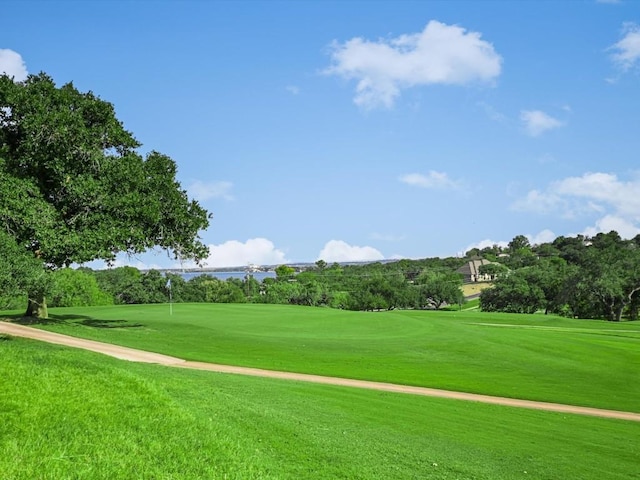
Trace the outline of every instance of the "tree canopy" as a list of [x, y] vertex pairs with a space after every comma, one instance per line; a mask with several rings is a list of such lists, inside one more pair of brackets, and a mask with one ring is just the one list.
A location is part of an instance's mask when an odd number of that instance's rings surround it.
[[543, 309], [547, 313], [558, 313], [581, 318], [606, 318], [613, 321], [620, 321], [625, 311], [630, 319], [636, 319], [640, 308], [640, 236], [630, 240], [623, 240], [616, 231], [600, 233], [590, 238], [580, 235], [573, 237], [558, 237], [551, 243], [531, 247], [523, 247], [522, 236], [518, 236], [509, 245], [511, 256], [500, 259], [514, 270], [497, 278], [493, 287], [482, 291], [480, 302], [481, 310], [530, 313]]
[[446, 304], [456, 304], [461, 303], [464, 299], [463, 293], [461, 289], [463, 283], [461, 275], [455, 272], [444, 270], [430, 269], [432, 270], [426, 270], [420, 274], [416, 282], [418, 289], [418, 295], [417, 304], [419, 308], [432, 308], [439, 309]]
[[116, 117], [113, 105], [88, 92], [81, 93], [70, 83], [58, 88], [50, 77], [42, 73], [30, 76], [23, 82], [15, 82], [6, 75], [0, 77], [0, 228], [14, 239], [16, 243], [52, 269], [98, 259], [113, 261], [118, 253], [137, 254], [154, 247], [165, 249], [175, 258], [203, 259], [207, 254], [207, 247], [199, 240], [199, 232], [208, 226], [210, 216], [196, 201], [190, 200], [176, 179], [176, 163], [167, 156], [153, 150], [144, 156], [137, 151], [142, 146]]

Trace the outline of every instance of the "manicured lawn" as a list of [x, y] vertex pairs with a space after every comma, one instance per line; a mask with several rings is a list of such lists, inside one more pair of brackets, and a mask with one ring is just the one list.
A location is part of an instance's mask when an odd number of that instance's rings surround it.
[[541, 315], [531, 316], [481, 313], [476, 311], [458, 312], [397, 311], [385, 312], [348, 312], [329, 309], [272, 305], [178, 304], [170, 317], [168, 305], [51, 309], [53, 322], [38, 326], [54, 331], [163, 353], [187, 359], [415, 385], [621, 410], [640, 411], [640, 385], [637, 367], [640, 363], [640, 324], [577, 320]]
[[0, 477], [9, 480], [88, 479], [92, 480], [167, 479], [425, 479], [492, 480], [623, 479], [639, 477], [640, 453], [635, 444], [640, 435], [639, 423], [527, 410], [456, 401], [194, 371], [120, 361], [89, 352], [21, 339], [0, 340]]

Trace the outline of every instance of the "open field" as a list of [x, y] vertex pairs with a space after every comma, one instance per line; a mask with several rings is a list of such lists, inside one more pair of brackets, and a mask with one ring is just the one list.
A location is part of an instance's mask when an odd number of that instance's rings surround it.
[[462, 286], [463, 295], [466, 297], [473, 295], [479, 294], [483, 289], [490, 288], [493, 284], [490, 282], [474, 282], [472, 283], [467, 283]]
[[168, 479], [339, 478], [362, 479], [396, 478], [465, 479], [489, 480], [578, 478], [583, 479], [624, 479], [637, 477], [640, 455], [633, 443], [640, 434], [639, 423], [519, 409], [449, 400], [408, 396], [354, 389], [200, 372], [126, 362], [83, 351], [20, 339], [0, 340], [0, 376], [3, 380], [0, 392], [0, 471], [5, 479], [119, 479], [142, 478]]
[[[174, 304], [174, 315], [170, 316], [166, 305], [51, 310], [54, 321], [39, 326], [53, 331], [153, 351], [191, 360], [386, 382], [636, 412], [640, 412], [640, 392], [635, 365], [640, 364], [640, 323], [613, 324], [605, 322], [579, 321], [556, 317], [485, 314], [478, 312], [441, 312], [401, 311], [369, 313], [271, 305], [240, 305]], [[515, 328], [514, 325], [535, 326], [546, 328]]]
[[119, 359], [137, 362], [212, 372], [296, 381], [397, 393], [479, 402], [512, 407], [527, 408], [571, 414], [577, 414], [619, 419], [640, 422], [640, 413], [626, 412], [588, 407], [493, 396], [422, 387], [316, 375], [310, 374], [280, 371], [193, 361], [188, 361], [174, 357], [118, 345], [61, 334], [18, 324], [0, 321], [0, 336], [10, 336], [30, 339], [95, 352]]
[[[474, 310], [479, 309], [479, 302], [480, 304], [479, 298], [477, 298], [465, 302], [461, 307], [461, 310]], [[456, 309], [453, 305], [450, 309], [452, 312]]]

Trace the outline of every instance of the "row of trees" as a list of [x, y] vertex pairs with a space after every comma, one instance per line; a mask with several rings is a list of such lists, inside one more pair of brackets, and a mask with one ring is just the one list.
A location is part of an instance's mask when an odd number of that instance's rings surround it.
[[[320, 306], [358, 310], [374, 310], [400, 308], [441, 308], [446, 305], [462, 303], [461, 278], [454, 270], [468, 259], [459, 258], [414, 260], [360, 265], [328, 265], [321, 260], [311, 269], [298, 273], [292, 268], [284, 265], [276, 268], [276, 278], [267, 278], [259, 282], [249, 274], [242, 279], [232, 278], [225, 281], [209, 275], [196, 276], [187, 282], [182, 276], [173, 274], [164, 275], [154, 270], [144, 273], [131, 267], [94, 271], [86, 268], [74, 269], [65, 268], [47, 272], [41, 269], [34, 258], [21, 254], [7, 236], [0, 235], [1, 249], [12, 253], [0, 259], [0, 276], [5, 292], [20, 293], [20, 288], [13, 276], [7, 274], [8, 270], [19, 269], [42, 287], [53, 306], [73, 306], [166, 302], [170, 299], [166, 281], [171, 280], [173, 302], [268, 303]], [[637, 319], [640, 307], [640, 237], [624, 241], [615, 231], [593, 237], [559, 237], [551, 243], [532, 246], [518, 238], [505, 249], [492, 249], [483, 253], [494, 262], [481, 267], [481, 272], [496, 277], [492, 288], [484, 289], [480, 297], [481, 310], [520, 313], [532, 313], [540, 311], [581, 318], [604, 318], [618, 322], [624, 317]], [[15, 296], [5, 294], [0, 300], [0, 307], [15, 307]]]
[[[448, 260], [431, 259], [422, 261], [406, 261], [384, 264], [378, 263], [363, 265], [342, 266], [337, 264], [330, 266], [320, 260], [314, 268], [296, 274], [291, 267], [281, 266], [276, 269], [276, 276], [259, 282], [249, 274], [242, 278], [230, 278], [224, 281], [210, 275], [200, 275], [188, 280], [177, 274], [164, 275], [155, 270], [143, 273], [131, 266], [95, 271], [87, 268], [73, 269], [67, 267], [48, 273], [46, 292], [50, 306], [81, 306], [115, 304], [160, 303], [169, 301], [169, 283], [173, 302], [264, 303], [322, 306], [355, 310], [375, 310], [399, 308], [441, 308], [446, 305], [457, 305], [463, 301], [460, 276], [446, 266]], [[9, 303], [5, 298], [3, 306], [7, 307]], [[432, 267], [424, 268], [425, 263]]]
[[623, 240], [616, 231], [607, 233], [601, 233], [591, 238], [580, 235], [573, 237], [558, 237], [553, 242], [533, 246], [522, 236], [516, 237], [507, 249], [481, 253], [498, 263], [493, 266], [485, 266], [499, 271], [493, 288], [482, 291], [480, 299], [481, 310], [523, 313], [532, 313], [543, 309], [545, 313], [555, 313], [580, 318], [603, 318], [613, 321], [619, 321], [625, 316], [631, 319], [637, 319], [640, 306], [640, 235], [630, 240]]

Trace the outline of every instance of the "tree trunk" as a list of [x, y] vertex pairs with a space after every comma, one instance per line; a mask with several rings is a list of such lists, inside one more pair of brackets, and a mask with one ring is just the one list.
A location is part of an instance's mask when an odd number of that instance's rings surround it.
[[610, 321], [617, 321], [617, 310], [614, 299], [611, 299], [607, 306], [609, 311], [608, 316]]
[[618, 322], [620, 322], [622, 318], [623, 306], [621, 306], [616, 310], [615, 315], [613, 319], [613, 321]]
[[38, 294], [33, 295], [29, 295], [27, 311], [26, 310], [25, 316], [28, 317], [40, 318], [44, 319], [48, 318], [48, 312], [46, 303], [46, 299], [44, 295]]

